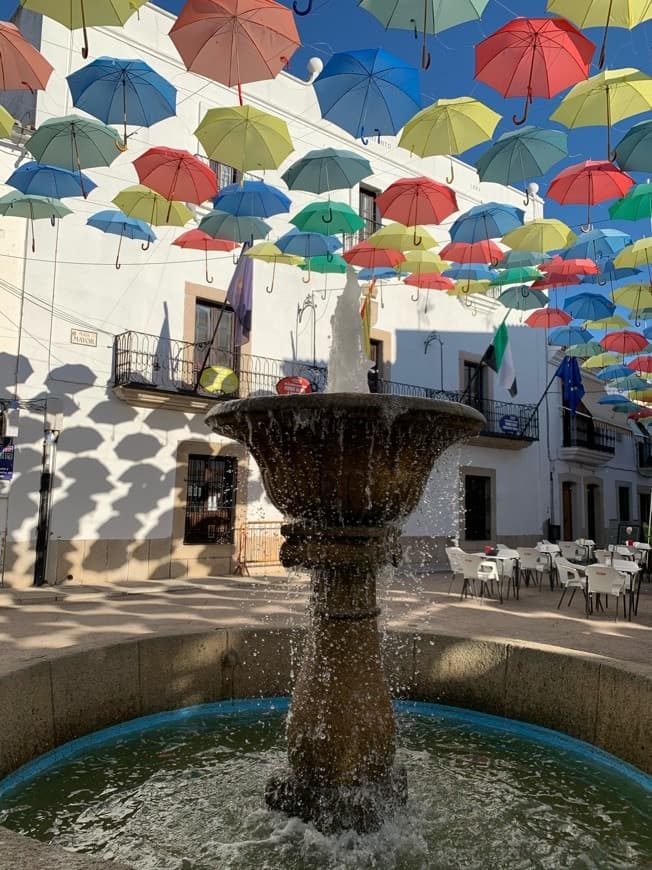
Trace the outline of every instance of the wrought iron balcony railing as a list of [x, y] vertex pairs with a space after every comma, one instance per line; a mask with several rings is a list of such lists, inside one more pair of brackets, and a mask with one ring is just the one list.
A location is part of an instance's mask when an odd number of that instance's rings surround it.
[[616, 448], [616, 436], [615, 431], [606, 426], [602, 425], [589, 416], [578, 413], [572, 417], [569, 412], [564, 411], [563, 426], [563, 448], [582, 448], [614, 456]]
[[640, 440], [637, 445], [638, 461], [638, 467], [643, 470], [652, 471], [652, 442]]

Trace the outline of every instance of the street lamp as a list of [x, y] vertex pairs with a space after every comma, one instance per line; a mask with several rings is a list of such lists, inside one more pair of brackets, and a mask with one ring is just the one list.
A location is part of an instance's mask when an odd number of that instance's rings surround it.
[[62, 400], [57, 397], [49, 397], [46, 401], [45, 407], [43, 449], [42, 468], [39, 493], [39, 505], [36, 536], [34, 576], [34, 586], [43, 586], [46, 582], [46, 576], [50, 521], [52, 488], [54, 476], [57, 445], [63, 422], [63, 407]]
[[444, 344], [442, 339], [437, 331], [433, 331], [428, 336], [424, 342], [424, 354], [427, 354], [430, 345], [433, 341], [437, 341], [440, 346], [440, 378], [441, 390], [444, 391], [443, 352], [443, 346]]

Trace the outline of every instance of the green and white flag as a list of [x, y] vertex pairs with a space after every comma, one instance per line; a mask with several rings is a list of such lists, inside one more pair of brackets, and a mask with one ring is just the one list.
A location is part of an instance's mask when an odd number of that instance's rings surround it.
[[497, 329], [492, 342], [483, 356], [482, 361], [499, 375], [499, 383], [514, 397], [517, 393], [516, 373], [511, 351], [507, 326], [504, 321]]

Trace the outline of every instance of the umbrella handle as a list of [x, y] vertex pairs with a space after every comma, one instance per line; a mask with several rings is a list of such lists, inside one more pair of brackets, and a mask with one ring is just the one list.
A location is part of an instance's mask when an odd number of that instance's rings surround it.
[[451, 159], [450, 165], [451, 171], [450, 176], [445, 179], [446, 184], [450, 185], [451, 184], [452, 184], [455, 178], [455, 171], [454, 166], [452, 161]]
[[84, 6], [84, 0], [80, 0], [80, 10], [81, 14], [82, 26], [83, 37], [84, 43], [81, 52], [83, 58], [87, 60], [89, 53], [89, 49], [88, 36], [87, 32], [85, 11]]
[[311, 268], [309, 265], [307, 276], [302, 278], [302, 282], [306, 284], [310, 282], [311, 280]]
[[422, 236], [417, 236], [416, 231], [416, 227], [415, 227], [413, 235], [413, 242], [415, 246], [415, 248], [418, 248], [423, 240]]
[[514, 125], [519, 126], [524, 124], [528, 116], [529, 106], [532, 101], [532, 98], [529, 94], [526, 98], [523, 115], [521, 118], [517, 118], [516, 113], [512, 117], [512, 121]]
[[120, 252], [123, 235], [121, 232], [119, 239], [118, 247], [116, 255], [115, 266], [116, 270], [118, 270], [122, 267], [119, 261], [120, 256]]
[[425, 296], [424, 311], [424, 315], [428, 313], [428, 299], [429, 295], [426, 291]]
[[313, 0], [308, 0], [308, 4], [304, 10], [301, 10], [298, 8], [296, 0], [294, 0], [293, 5], [293, 9], [295, 13], [300, 16], [304, 16], [309, 14], [312, 10]]
[[126, 136], [123, 144], [119, 139], [115, 139], [115, 145], [118, 151], [122, 152], [123, 153], [127, 151], [128, 150], [128, 146]]
[[597, 280], [597, 284], [600, 286], [605, 286], [607, 285], [607, 281], [606, 278], [600, 278], [600, 276]]
[[530, 199], [530, 193], [529, 189], [526, 188], [526, 196], [524, 200], [523, 199], [523, 203], [525, 206], [529, 205]]
[[50, 217], [50, 222], [52, 227], [54, 227], [56, 224], [56, 217], [53, 213]]
[[[365, 137], [364, 131], [364, 127], [360, 127], [360, 137], [361, 141], [365, 146], [369, 144], [369, 139]], [[374, 128], [374, 131], [377, 135], [377, 140], [380, 145], [381, 142], [381, 132], [379, 128]]]
[[333, 219], [332, 207], [331, 207], [329, 203], [328, 218], [323, 215], [321, 217], [322, 221], [326, 224], [332, 223]]
[[425, 32], [424, 34], [424, 43], [422, 47], [422, 53], [421, 66], [424, 71], [430, 68], [431, 62], [431, 53], [427, 49], [425, 41]]
[[414, 39], [418, 39], [419, 37], [418, 29], [416, 19], [412, 18], [411, 17], [410, 22], [413, 26], [413, 31]]
[[150, 247], [151, 243], [151, 238], [148, 238], [146, 244], [141, 244], [141, 248], [143, 251], [147, 251]]
[[413, 301], [417, 303], [420, 297], [420, 288], [417, 288], [417, 290], [416, 295], [412, 294], [410, 298]]
[[274, 259], [273, 262], [273, 269], [272, 273], [271, 284], [267, 286], [266, 287], [266, 292], [270, 294], [273, 292], [274, 287], [275, 273], [276, 263], [276, 259]]
[[205, 279], [208, 284], [212, 284], [214, 280], [212, 276], [209, 276], [208, 270], [208, 266], [207, 245], [204, 249], [205, 251]]

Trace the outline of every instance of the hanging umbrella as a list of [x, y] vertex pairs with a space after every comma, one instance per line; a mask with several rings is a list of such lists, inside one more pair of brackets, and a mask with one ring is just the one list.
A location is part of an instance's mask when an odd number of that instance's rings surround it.
[[169, 32], [170, 37], [188, 70], [228, 86], [240, 86], [245, 83], [275, 79], [301, 44], [291, 10], [272, 0], [187, 0], [180, 14]]
[[617, 314], [612, 314], [612, 315], [594, 320], [587, 320], [584, 324], [586, 329], [602, 330], [626, 328], [630, 326], [629, 321]]
[[622, 363], [617, 363], [605, 367], [600, 371], [596, 373], [596, 377], [601, 380], [608, 381], [613, 381], [630, 377], [632, 373], [632, 370], [629, 366]]
[[628, 398], [629, 397], [616, 393], [612, 393], [602, 397], [598, 400], [598, 404], [610, 406], [615, 406], [621, 404], [632, 404]]
[[393, 269], [386, 267], [380, 267], [372, 269], [364, 268], [359, 271], [358, 275], [358, 279], [362, 281], [369, 281], [391, 279], [398, 279], [398, 273]]
[[[583, 327], [564, 325], [552, 329], [548, 336], [548, 344], [567, 347], [572, 346], [586, 345], [591, 342], [597, 349], [597, 353], [601, 352], [601, 346], [596, 342], [592, 342], [593, 335]], [[592, 354], [585, 354], [589, 356]]]
[[208, 157], [238, 169], [242, 172], [260, 169], [275, 169], [294, 149], [285, 121], [251, 106], [240, 106], [209, 109], [195, 132]]
[[542, 218], [530, 221], [522, 226], [510, 231], [503, 236], [502, 242], [511, 248], [522, 251], [546, 251], [562, 249], [573, 243], [577, 237], [567, 225], [557, 219]]
[[562, 276], [595, 275], [599, 273], [599, 269], [593, 260], [582, 258], [563, 258], [557, 255], [539, 267], [542, 272], [549, 276], [550, 279]]
[[171, 243], [183, 249], [199, 250], [203, 250], [205, 255], [205, 279], [207, 283], [212, 284], [214, 279], [208, 274], [208, 251], [230, 252], [237, 248], [238, 244], [229, 240], [213, 238], [202, 230], [198, 229], [192, 229], [185, 232]]
[[19, 217], [28, 219], [30, 223], [32, 240], [31, 247], [33, 253], [35, 249], [34, 221], [40, 219], [50, 219], [53, 225], [56, 218], [61, 218], [73, 212], [58, 200], [46, 197], [24, 194], [18, 191], [12, 191], [0, 198], [0, 215], [8, 217]]
[[332, 55], [313, 84], [323, 118], [332, 122], [366, 144], [368, 140], [365, 134], [375, 134], [379, 137], [384, 134], [395, 134], [421, 107], [418, 71], [381, 48], [351, 51]]
[[524, 114], [519, 120], [514, 114], [513, 123], [521, 125], [527, 118], [529, 106], [535, 96], [550, 98], [579, 81], [587, 79], [595, 46], [569, 22], [562, 18], [532, 18], [518, 17], [509, 22], [475, 46], [475, 78], [493, 87], [504, 97], [525, 96]]
[[440, 224], [459, 208], [455, 193], [451, 188], [424, 176], [412, 178], [403, 178], [393, 183], [381, 194], [376, 199], [376, 204], [382, 216], [408, 226], [424, 224]]
[[423, 289], [446, 290], [450, 290], [455, 288], [455, 283], [453, 279], [437, 272], [421, 272], [408, 275], [403, 282], [410, 286], [415, 286]]
[[277, 264], [300, 266], [304, 263], [304, 258], [285, 253], [276, 245], [270, 242], [261, 242], [251, 246], [248, 250], [244, 251], [245, 255], [265, 262], [272, 263], [273, 269], [270, 284], [266, 286], [266, 292], [272, 293], [274, 288], [275, 274]]
[[572, 316], [573, 319], [596, 320], [609, 316], [615, 311], [615, 306], [608, 298], [594, 293], [583, 292], [570, 297], [563, 303], [563, 309]]
[[648, 274], [652, 285], [652, 237], [645, 237], [636, 241], [631, 245], [624, 248], [613, 260], [614, 266], [618, 268], [632, 268], [636, 269], [640, 266], [647, 266]]
[[520, 284], [503, 291], [498, 298], [498, 302], [510, 309], [522, 311], [538, 309], [545, 307], [548, 303], [548, 297], [541, 291], [533, 290], [526, 284]]
[[554, 177], [549, 186], [547, 195], [561, 204], [587, 204], [587, 226], [591, 229], [590, 211], [591, 206], [603, 201], [621, 196], [634, 185], [634, 180], [609, 161], [595, 161], [589, 160], [566, 168]]
[[252, 244], [254, 239], [264, 238], [271, 230], [271, 226], [260, 218], [245, 216], [238, 216], [217, 210], [213, 210], [203, 217], [199, 224], [199, 228], [214, 238], [221, 238], [241, 243], [248, 242]]
[[604, 27], [604, 31], [598, 65], [601, 69], [604, 63], [607, 35], [610, 26], [631, 29], [652, 17], [652, 7], [648, 0], [611, 0], [607, 3], [602, 0], [548, 0], [547, 10], [556, 14], [570, 19], [583, 28], [592, 27]]
[[600, 272], [596, 275], [581, 276], [581, 284], [597, 284], [600, 286], [605, 286], [610, 282], [612, 289], [615, 282], [631, 277], [638, 278], [640, 275], [640, 270], [631, 268], [615, 268], [613, 260], [605, 260], [599, 264], [600, 268]]
[[382, 248], [389, 248], [401, 251], [412, 250], [426, 250], [438, 246], [437, 242], [424, 227], [418, 225], [409, 228], [399, 223], [393, 223], [379, 229], [368, 237], [367, 241], [374, 246]]
[[[601, 353], [601, 347], [596, 341], [586, 341], [567, 346], [565, 353], [568, 356], [575, 356], [582, 359], [586, 359], [597, 354]], [[561, 327], [558, 329], [570, 329], [575, 327]]]
[[637, 314], [643, 310], [652, 308], [652, 287], [648, 284], [639, 282], [622, 286], [614, 290], [612, 296], [613, 300], [616, 304], [629, 309]]
[[627, 233], [611, 228], [599, 228], [582, 234], [574, 244], [560, 254], [563, 259], [590, 259], [594, 261], [612, 257], [633, 241]]
[[[334, 273], [341, 274], [345, 273], [348, 267], [346, 260], [340, 254], [332, 254], [324, 256], [314, 256], [304, 260], [299, 266], [302, 270], [324, 274]], [[394, 276], [397, 274], [391, 270]]]
[[460, 263], [483, 263], [495, 266], [502, 263], [505, 253], [493, 240], [482, 240], [474, 243], [460, 242], [451, 242], [441, 248], [439, 253], [442, 259]]
[[524, 267], [515, 267], [504, 269], [499, 269], [492, 281], [493, 286], [501, 286], [531, 282], [535, 281], [543, 277], [543, 273], [538, 268], [526, 266]]
[[10, 90], [27, 89], [33, 93], [38, 89], [45, 89], [53, 69], [51, 65], [43, 55], [29, 42], [24, 37], [16, 25], [8, 21], [0, 21], [0, 90]]
[[315, 202], [306, 206], [289, 221], [301, 231], [321, 233], [325, 235], [340, 233], [352, 234], [363, 228], [365, 224], [365, 220], [347, 204], [342, 202]]
[[578, 276], [565, 276], [552, 273], [546, 275], [542, 278], [532, 283], [533, 289], [546, 290], [554, 289], [555, 290], [561, 287], [577, 286], [579, 282]]
[[515, 250], [509, 250], [505, 252], [500, 264], [502, 268], [507, 268], [529, 266], [539, 266], [547, 260], [551, 258], [549, 255], [539, 251]]
[[108, 124], [123, 124], [123, 136], [122, 151], [127, 148], [127, 124], [149, 127], [155, 123], [176, 114], [176, 89], [145, 62], [138, 59], [129, 60], [102, 56], [66, 77], [74, 106]]
[[82, 196], [84, 189], [87, 194], [98, 186], [86, 175], [57, 167], [31, 161], [23, 164], [11, 174], [5, 183], [17, 189], [23, 193], [59, 199], [69, 197]]
[[405, 252], [405, 260], [400, 263], [399, 269], [402, 274], [409, 273], [421, 274], [421, 273], [444, 272], [450, 264], [441, 260], [437, 253], [430, 251], [410, 250]]
[[262, 181], [250, 181], [246, 180], [241, 183], [231, 184], [221, 189], [213, 201], [214, 208], [230, 214], [265, 218], [290, 211], [291, 199], [281, 190]]
[[635, 372], [648, 374], [652, 372], [652, 356], [648, 355], [641, 356], [640, 355], [635, 357], [627, 363], [628, 367]]
[[641, 351], [647, 346], [648, 342], [644, 335], [635, 331], [627, 329], [606, 334], [599, 342], [604, 349], [625, 355], [634, 354]]
[[455, 220], [450, 229], [451, 240], [457, 242], [466, 242], [473, 243], [479, 241], [503, 237], [513, 230], [523, 225], [524, 217], [524, 211], [513, 206], [495, 202], [491, 202], [481, 205], [475, 206], [465, 212]]
[[609, 214], [612, 219], [617, 220], [629, 220], [633, 221], [652, 217], [652, 183], [648, 182], [644, 183], [636, 184], [630, 188], [622, 198], [618, 200], [609, 207]]
[[405, 255], [399, 251], [395, 250], [376, 247], [367, 241], [363, 241], [355, 245], [343, 253], [342, 256], [350, 265], [368, 268], [376, 268], [383, 267], [394, 268], [405, 261]]
[[648, 388], [648, 382], [632, 373], [627, 376], [613, 379], [610, 383], [610, 387], [619, 391], [624, 391], [639, 392]]
[[341, 149], [325, 148], [310, 151], [290, 166], [281, 176], [289, 189], [297, 189], [319, 194], [328, 191], [352, 188], [362, 180], [372, 174], [373, 170], [369, 161], [353, 152]]
[[485, 265], [481, 264], [463, 264], [444, 269], [444, 274], [454, 280], [486, 281], [493, 283], [497, 278], [497, 272]]
[[[343, 246], [337, 237], [314, 232], [306, 232], [296, 229], [292, 229], [277, 240], [276, 245], [284, 254], [293, 254], [305, 258], [309, 268], [311, 259], [317, 256], [330, 257]], [[311, 273], [308, 267], [308, 278], [303, 280], [307, 283], [310, 279]]]
[[87, 59], [89, 51], [87, 28], [97, 26], [123, 26], [128, 19], [142, 4], [131, 0], [66, 0], [20, 0], [21, 6], [33, 12], [40, 13], [57, 21], [71, 30], [82, 29], [83, 33], [83, 41], [82, 56]]
[[582, 367], [591, 370], [602, 369], [608, 365], [618, 363], [620, 358], [617, 354], [610, 352], [604, 352], [604, 351], [591, 357], [584, 362]]
[[[414, 154], [424, 157], [438, 155], [458, 155], [476, 145], [491, 139], [501, 116], [479, 101], [471, 97], [460, 97], [452, 99], [439, 99], [434, 103], [418, 112], [404, 127], [398, 145]], [[454, 167], [451, 159], [451, 174], [446, 180], [446, 184], [452, 184], [454, 177]]]
[[123, 238], [134, 239], [146, 242], [146, 247], [156, 240], [156, 236], [149, 225], [145, 222], [128, 216], [119, 210], [104, 210], [94, 214], [87, 220], [87, 224], [106, 233], [114, 234], [120, 236], [119, 240], [115, 263], [115, 268], [120, 270], [120, 251]]
[[595, 125], [607, 127], [607, 160], [612, 159], [611, 144], [611, 128], [613, 123], [643, 112], [649, 112], [652, 107], [652, 78], [633, 67], [614, 70], [607, 70], [575, 85], [562, 101], [550, 117], [570, 128]]
[[82, 169], [92, 167], [111, 165], [120, 152], [116, 144], [119, 140], [117, 130], [99, 121], [75, 115], [50, 118], [43, 122], [27, 141], [25, 147], [39, 162], [78, 172], [84, 198], [87, 193], [83, 185]]
[[529, 326], [539, 328], [548, 328], [567, 325], [572, 319], [566, 312], [554, 307], [550, 307], [545, 309], [534, 311], [524, 322]]
[[447, 292], [447, 295], [458, 297], [466, 297], [474, 295], [485, 295], [488, 291], [490, 286], [490, 282], [486, 281], [461, 280], [456, 282], [454, 289]]
[[465, 22], [480, 18], [489, 0], [400, 0], [360, 0], [359, 5], [377, 18], [386, 29], [392, 28], [410, 30], [417, 36], [417, 24], [422, 24], [423, 39], [421, 64], [423, 69], [428, 69], [430, 65], [430, 54], [427, 50], [427, 34], [436, 34]]
[[652, 120], [640, 122], [634, 125], [617, 144], [615, 148], [615, 159], [623, 170], [634, 172], [652, 172]]
[[185, 150], [159, 146], [147, 150], [133, 161], [140, 183], [153, 190], [169, 202], [166, 217], [170, 220], [174, 200], [199, 204], [212, 197], [217, 193], [217, 181], [214, 170]]
[[119, 192], [112, 201], [119, 209], [130, 217], [146, 222], [151, 226], [170, 225], [182, 227], [192, 219], [192, 212], [180, 201], [169, 201], [159, 193], [143, 185], [132, 185]]
[[639, 410], [635, 411], [628, 414], [628, 419], [638, 420], [647, 418], [652, 417], [652, 409], [648, 408], [642, 408]]
[[[508, 185], [522, 183], [527, 179], [543, 175], [556, 163], [568, 155], [567, 136], [563, 131], [528, 126], [516, 131], [510, 131], [500, 136], [475, 162], [481, 181], [492, 182]], [[527, 192], [525, 204], [529, 204], [529, 192]]]
[[17, 124], [15, 120], [3, 106], [0, 106], [0, 137], [5, 138], [10, 138], [13, 132], [14, 125]]

